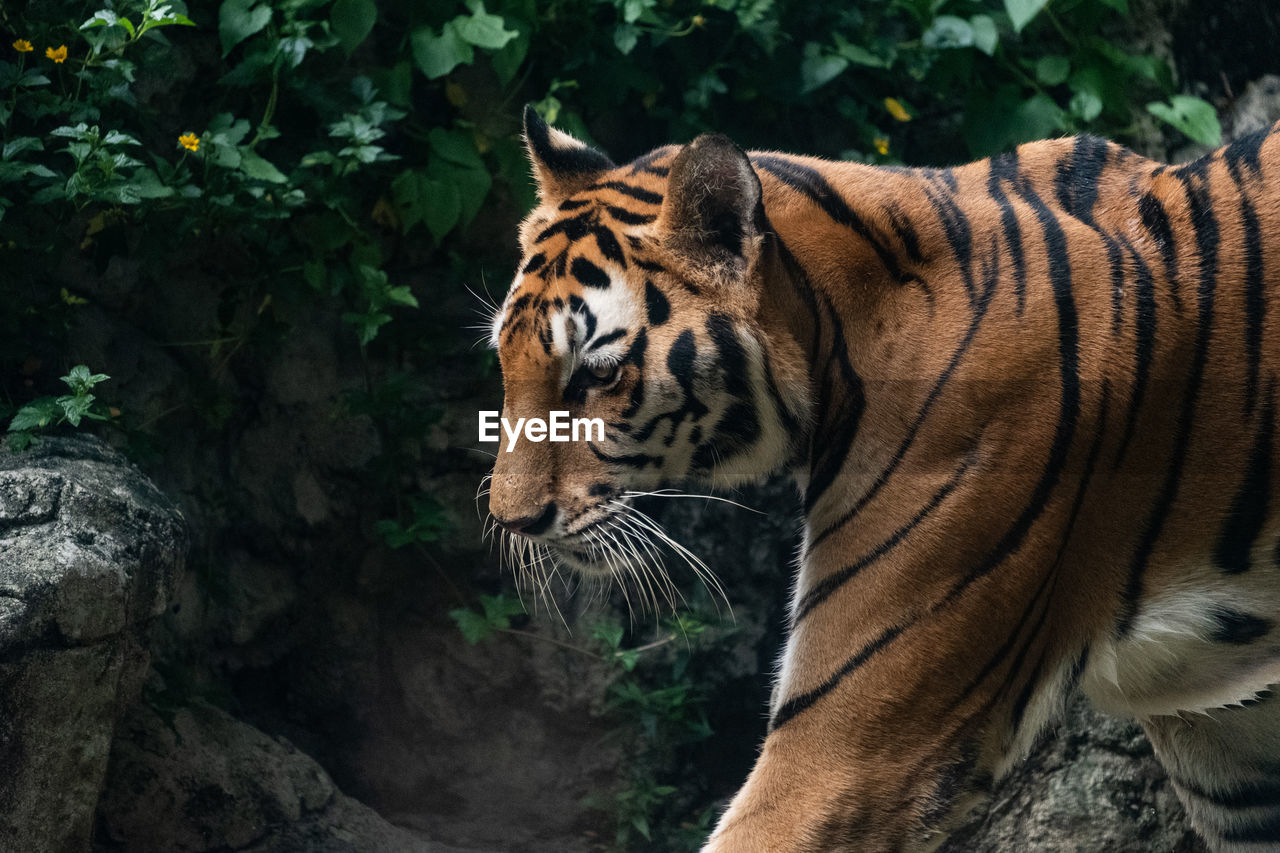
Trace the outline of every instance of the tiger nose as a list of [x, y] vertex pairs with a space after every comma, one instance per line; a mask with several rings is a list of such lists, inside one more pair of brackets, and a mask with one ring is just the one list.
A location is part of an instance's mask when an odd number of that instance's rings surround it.
[[557, 513], [556, 503], [552, 501], [547, 504], [537, 513], [514, 519], [503, 519], [495, 516], [497, 523], [507, 531], [521, 535], [530, 536], [537, 536], [546, 531], [554, 521]]

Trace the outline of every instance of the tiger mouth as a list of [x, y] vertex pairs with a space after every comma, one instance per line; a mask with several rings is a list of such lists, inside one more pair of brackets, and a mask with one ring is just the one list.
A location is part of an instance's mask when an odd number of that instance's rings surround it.
[[581, 574], [602, 577], [614, 576], [631, 568], [632, 561], [629, 555], [608, 544], [620, 527], [616, 513], [608, 513], [562, 539], [545, 543], [562, 562]]

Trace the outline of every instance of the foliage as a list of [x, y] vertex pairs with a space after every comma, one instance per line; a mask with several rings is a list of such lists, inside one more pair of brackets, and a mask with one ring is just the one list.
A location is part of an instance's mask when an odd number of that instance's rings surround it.
[[96, 395], [92, 393], [93, 387], [111, 378], [104, 374], [93, 374], [86, 365], [76, 365], [60, 380], [68, 386], [70, 393], [56, 397], [48, 396], [37, 398], [18, 409], [9, 422], [6, 444], [11, 450], [18, 451], [25, 449], [34, 441], [37, 432], [52, 429], [65, 423], [78, 428], [83, 420], [107, 421], [114, 411], [96, 402]]
[[469, 643], [475, 644], [501, 633], [552, 642], [597, 659], [603, 666], [608, 684], [605, 710], [614, 723], [613, 735], [625, 752], [620, 783], [615, 790], [588, 797], [583, 805], [607, 814], [615, 827], [609, 850], [693, 851], [701, 845], [715, 811], [675, 768], [681, 752], [713, 734], [705, 713], [711, 686], [691, 666], [698, 660], [712, 660], [725, 651], [734, 629], [696, 610], [675, 613], [655, 623], [650, 634], [627, 627], [618, 615], [602, 615], [590, 627], [590, 643], [570, 646], [529, 629], [514, 629], [512, 619], [524, 614], [524, 604], [513, 595], [479, 595], [479, 607], [455, 608], [448, 613]]

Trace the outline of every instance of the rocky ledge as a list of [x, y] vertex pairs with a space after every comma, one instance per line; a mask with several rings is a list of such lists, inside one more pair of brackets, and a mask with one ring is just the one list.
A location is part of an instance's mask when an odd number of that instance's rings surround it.
[[164, 611], [182, 567], [186, 549], [186, 524], [176, 509], [135, 467], [99, 443], [77, 439], [46, 439], [19, 455], [0, 451], [0, 768], [0, 850], [86, 851], [117, 721], [138, 695], [150, 663], [143, 638], [149, 621]]

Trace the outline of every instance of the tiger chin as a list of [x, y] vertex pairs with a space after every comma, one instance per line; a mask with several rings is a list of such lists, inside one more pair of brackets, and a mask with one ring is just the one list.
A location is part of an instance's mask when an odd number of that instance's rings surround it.
[[1275, 501], [1277, 375], [1280, 371], [1280, 251], [1280, 135], [1263, 131], [1181, 167], [1164, 166], [1090, 135], [1034, 143], [987, 160], [948, 169], [882, 168], [772, 152], [744, 152], [721, 134], [657, 149], [623, 166], [525, 111], [525, 138], [541, 201], [520, 227], [523, 261], [491, 327], [504, 378], [504, 415], [523, 418], [561, 409], [606, 423], [603, 441], [529, 442], [498, 454], [490, 486], [490, 512], [525, 557], [550, 558], [591, 576], [644, 578], [659, 529], [633, 506], [634, 496], [686, 485], [713, 491], [785, 471], [797, 484], [804, 513], [802, 544], [766, 737], [756, 765], [704, 846], [715, 853], [932, 850], [1080, 691], [1103, 710], [1140, 720], [1196, 828], [1213, 851], [1280, 850], [1280, 703], [1267, 689], [1280, 681], [1280, 502]]

